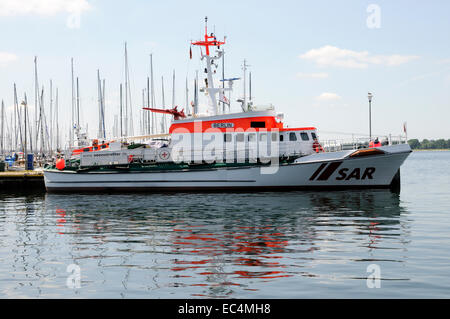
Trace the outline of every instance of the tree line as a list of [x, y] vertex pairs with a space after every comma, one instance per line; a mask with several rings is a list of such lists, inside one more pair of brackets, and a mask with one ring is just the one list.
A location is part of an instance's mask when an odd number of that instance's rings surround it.
[[450, 149], [450, 139], [447, 140], [443, 139], [433, 140], [423, 139], [421, 142], [417, 139], [412, 139], [408, 140], [408, 143], [412, 149]]

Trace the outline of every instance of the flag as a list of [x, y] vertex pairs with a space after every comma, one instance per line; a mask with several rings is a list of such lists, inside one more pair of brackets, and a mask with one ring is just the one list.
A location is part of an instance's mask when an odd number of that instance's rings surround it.
[[192, 48], [190, 46], [190, 59], [192, 59]]
[[403, 130], [406, 135], [407, 132], [407, 124], [405, 121], [403, 124]]
[[227, 99], [225, 95], [221, 95], [220, 97], [220, 101], [228, 105], [230, 104], [229, 100]]

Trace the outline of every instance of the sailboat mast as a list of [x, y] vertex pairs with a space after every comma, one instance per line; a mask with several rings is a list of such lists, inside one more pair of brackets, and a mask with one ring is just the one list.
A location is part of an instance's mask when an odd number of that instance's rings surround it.
[[120, 85], [120, 137], [123, 137], [123, 101], [122, 86], [122, 82]]
[[173, 74], [172, 87], [172, 108], [176, 107], [175, 106], [175, 70], [173, 70]]
[[36, 150], [37, 149], [38, 139], [38, 120], [39, 122], [38, 115], [38, 109], [39, 93], [38, 77], [37, 68], [37, 57], [36, 55], [34, 59], [35, 71], [35, 103], [34, 122], [34, 135], [33, 137], [35, 141]]
[[72, 107], [71, 114], [72, 118], [71, 119], [71, 123], [69, 141], [69, 147], [72, 147], [74, 144], [74, 133], [75, 113], [75, 92], [74, 73], [74, 65], [73, 58], [71, 58], [71, 74], [72, 94], [72, 104], [71, 102]]
[[50, 113], [49, 120], [50, 124], [49, 137], [49, 141], [50, 151], [54, 150], [53, 149], [52, 146], [53, 148], [53, 88], [52, 81], [50, 78]]
[[[152, 126], [151, 120], [152, 116], [150, 115], [154, 112], [147, 112], [147, 134], [151, 134]], [[150, 80], [148, 76], [147, 79], [147, 107], [150, 108]]]
[[[161, 79], [162, 87], [162, 105], [163, 109], [166, 109], [165, 104], [164, 87], [164, 79], [162, 75]], [[161, 119], [161, 127], [162, 132], [160, 133], [165, 133], [166, 131], [166, 117], [163, 115]]]
[[[151, 84], [151, 107], [154, 108], [156, 103], [155, 102], [154, 86], [153, 69], [153, 63], [152, 54], [150, 54], [150, 58]], [[157, 133], [157, 129], [156, 122], [157, 121], [156, 114], [155, 115], [152, 111], [151, 113], [152, 127], [152, 134], [156, 134]]]
[[185, 91], [185, 99], [186, 99], [185, 103], [186, 107], [185, 105], [186, 113], [189, 114], [190, 114], [189, 105], [189, 97], [188, 92], [189, 94], [188, 83], [188, 79], [186, 76]]
[[24, 149], [23, 151], [26, 162], [27, 160], [27, 103], [26, 92], [24, 96], [24, 102], [23, 100], [22, 104], [24, 107]]
[[56, 149], [58, 150], [60, 149], [59, 132], [59, 121], [58, 106], [59, 108], [58, 101], [58, 88], [56, 88], [56, 92], [55, 107], [55, 113], [56, 131]]
[[4, 121], [5, 123], [4, 114], [5, 116], [4, 109], [4, 102], [2, 99], [1, 108], [1, 121], [0, 138], [0, 143], [1, 153], [3, 156], [4, 152], [4, 131], [5, 133], [4, 126]]
[[[225, 95], [225, 62], [224, 60], [225, 52], [223, 49], [222, 56], [222, 95]], [[225, 114], [226, 109], [226, 105], [224, 101], [222, 101], [223, 113]]]
[[128, 76], [128, 65], [127, 48], [127, 44], [125, 41], [125, 135], [128, 136], [128, 130], [129, 126], [128, 119]]
[[101, 82], [99, 72], [99, 70], [97, 70], [98, 97], [98, 112], [99, 116], [98, 125], [98, 138], [101, 138], [102, 134], [102, 103], [101, 101], [102, 97], [101, 86]]
[[106, 80], [104, 78], [103, 80], [102, 97], [102, 124], [103, 134], [103, 138], [106, 139], [105, 119], [105, 84]]
[[[80, 124], [80, 98], [79, 83], [79, 79], [77, 76], [76, 81], [76, 136], [77, 134], [76, 138], [79, 142]], [[78, 146], [80, 146], [79, 144]]]

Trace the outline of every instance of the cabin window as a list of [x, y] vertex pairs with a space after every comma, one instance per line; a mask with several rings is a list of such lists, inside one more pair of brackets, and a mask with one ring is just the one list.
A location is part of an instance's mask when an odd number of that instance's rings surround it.
[[260, 136], [260, 142], [266, 142], [267, 140], [267, 134], [265, 133], [261, 133]]
[[265, 128], [265, 122], [263, 121], [252, 121], [250, 126], [252, 127], [250, 128]]
[[84, 147], [83, 152], [88, 152], [91, 150], [89, 148], [85, 148]]
[[[272, 142], [274, 142], [278, 141], [278, 133], [271, 133], [271, 138]], [[280, 139], [281, 141], [281, 137], [280, 135]]]
[[107, 147], [108, 146], [104, 144], [100, 146], [102, 147], [101, 148], [103, 149]]
[[256, 134], [254, 133], [249, 133], [248, 136], [248, 140], [249, 142], [253, 142], [256, 141]]
[[311, 135], [313, 139], [316, 139], [317, 137], [315, 133], [313, 132], [311, 132]]
[[232, 135], [229, 133], [225, 133], [224, 136], [224, 142], [231, 142], [232, 140]]
[[297, 138], [295, 132], [291, 132], [289, 135], [289, 140], [292, 141], [297, 141]]
[[98, 150], [98, 146], [94, 146], [93, 149], [94, 150]]
[[300, 135], [302, 140], [304, 141], [308, 141], [309, 139], [308, 134], [304, 132], [301, 132]]
[[236, 141], [239, 142], [244, 142], [244, 133], [240, 133], [236, 134]]
[[284, 135], [282, 134], [280, 134], [280, 141], [281, 143], [284, 139]]

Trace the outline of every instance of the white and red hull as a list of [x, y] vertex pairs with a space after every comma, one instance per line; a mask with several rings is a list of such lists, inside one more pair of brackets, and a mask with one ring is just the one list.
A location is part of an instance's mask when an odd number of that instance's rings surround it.
[[269, 167], [264, 167], [252, 165], [247, 166], [200, 169], [196, 168], [179, 170], [143, 171], [112, 171], [104, 172], [94, 171], [88, 172], [60, 171], [53, 169], [44, 171], [46, 189], [51, 192], [64, 191], [151, 191], [202, 191], [225, 190], [250, 190], [307, 189], [374, 188], [389, 188], [400, 167], [411, 151], [407, 144], [380, 147], [384, 154], [361, 157], [349, 157], [354, 151], [345, 151], [314, 154], [302, 157], [293, 163]]

